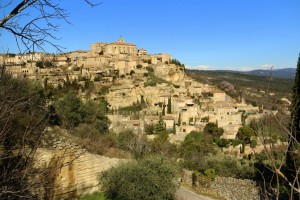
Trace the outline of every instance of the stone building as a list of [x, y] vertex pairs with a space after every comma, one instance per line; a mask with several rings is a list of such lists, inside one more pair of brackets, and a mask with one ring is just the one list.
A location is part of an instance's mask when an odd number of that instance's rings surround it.
[[136, 45], [131, 43], [126, 43], [122, 37], [121, 36], [117, 42], [107, 43], [101, 42], [95, 43], [91, 45], [91, 51], [93, 54], [100, 55], [113, 55], [128, 54], [137, 55], [138, 51]]

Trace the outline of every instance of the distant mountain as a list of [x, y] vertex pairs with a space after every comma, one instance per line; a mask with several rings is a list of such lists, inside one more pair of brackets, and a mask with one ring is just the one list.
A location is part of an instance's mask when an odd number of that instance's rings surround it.
[[[296, 72], [296, 68], [284, 68], [282, 69], [273, 69], [272, 72], [272, 77], [280, 78], [293, 79], [294, 79]], [[270, 76], [270, 70], [258, 70], [246, 71], [242, 71], [224, 70], [215, 70], [213, 71], [222, 72], [229, 72], [245, 74], [260, 76]]]

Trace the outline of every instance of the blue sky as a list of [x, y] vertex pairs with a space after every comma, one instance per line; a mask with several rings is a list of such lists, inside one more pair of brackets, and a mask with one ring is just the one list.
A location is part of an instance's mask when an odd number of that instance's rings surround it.
[[[81, 0], [65, 0], [60, 2], [62, 7], [67, 8], [70, 15], [69, 20], [73, 25], [62, 23], [61, 29], [56, 35], [62, 39], [58, 43], [66, 48], [65, 52], [80, 49], [89, 50], [90, 44], [100, 41], [109, 42], [116, 41], [121, 34], [127, 42], [135, 43], [138, 48], [145, 48], [150, 53], [167, 52], [190, 68], [199, 69], [230, 69], [243, 70], [263, 68], [269, 68], [272, 64], [276, 68], [295, 67], [300, 50], [300, 0], [172, 0], [102, 0], [102, 5], [92, 8]], [[2, 30], [0, 38], [0, 48], [9, 48], [11, 52], [17, 52], [17, 48], [14, 44], [14, 40]], [[49, 47], [45, 47], [49, 52], [54, 50]]]

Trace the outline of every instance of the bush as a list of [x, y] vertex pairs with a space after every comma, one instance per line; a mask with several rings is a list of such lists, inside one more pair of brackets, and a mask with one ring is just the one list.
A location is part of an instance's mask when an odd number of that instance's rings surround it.
[[146, 67], [146, 70], [150, 73], [154, 73], [154, 69], [151, 67]]
[[217, 124], [213, 123], [208, 123], [204, 128], [203, 133], [204, 131], [204, 134], [213, 136], [214, 137], [220, 137], [224, 132], [223, 128], [218, 128]]
[[242, 144], [242, 141], [238, 139], [233, 139], [231, 143], [233, 147], [235, 147], [239, 145], [240, 144]]
[[131, 69], [130, 74], [132, 77], [135, 73], [135, 71], [133, 70], [132, 71]]
[[174, 195], [179, 185], [177, 180], [178, 170], [177, 164], [174, 162], [162, 157], [155, 156], [144, 159], [138, 160], [137, 162], [133, 161], [124, 163], [116, 167], [110, 169], [102, 174], [100, 178], [101, 186], [105, 190], [105, 195], [108, 199], [121, 200], [126, 200], [141, 199], [145, 200], [162, 199], [175, 199]]
[[214, 169], [208, 169], [204, 171], [204, 174], [213, 181], [215, 180], [216, 174]]
[[250, 146], [251, 148], [255, 148], [257, 146], [257, 142], [254, 138], [252, 141], [251, 139]]
[[138, 69], [141, 69], [142, 67], [143, 66], [139, 64], [135, 67]]

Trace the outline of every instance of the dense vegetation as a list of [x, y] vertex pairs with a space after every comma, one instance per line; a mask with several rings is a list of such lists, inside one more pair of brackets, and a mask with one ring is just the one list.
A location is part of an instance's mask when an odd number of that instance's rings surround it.
[[169, 159], [161, 157], [154, 156], [142, 159], [136, 161], [132, 161], [128, 162], [104, 172], [101, 177], [102, 188], [104, 189], [106, 197], [109, 199], [118, 200], [131, 200], [142, 199], [146, 200], [159, 199], [167, 199], [172, 200], [179, 184], [178, 183], [178, 168], [175, 162]]

